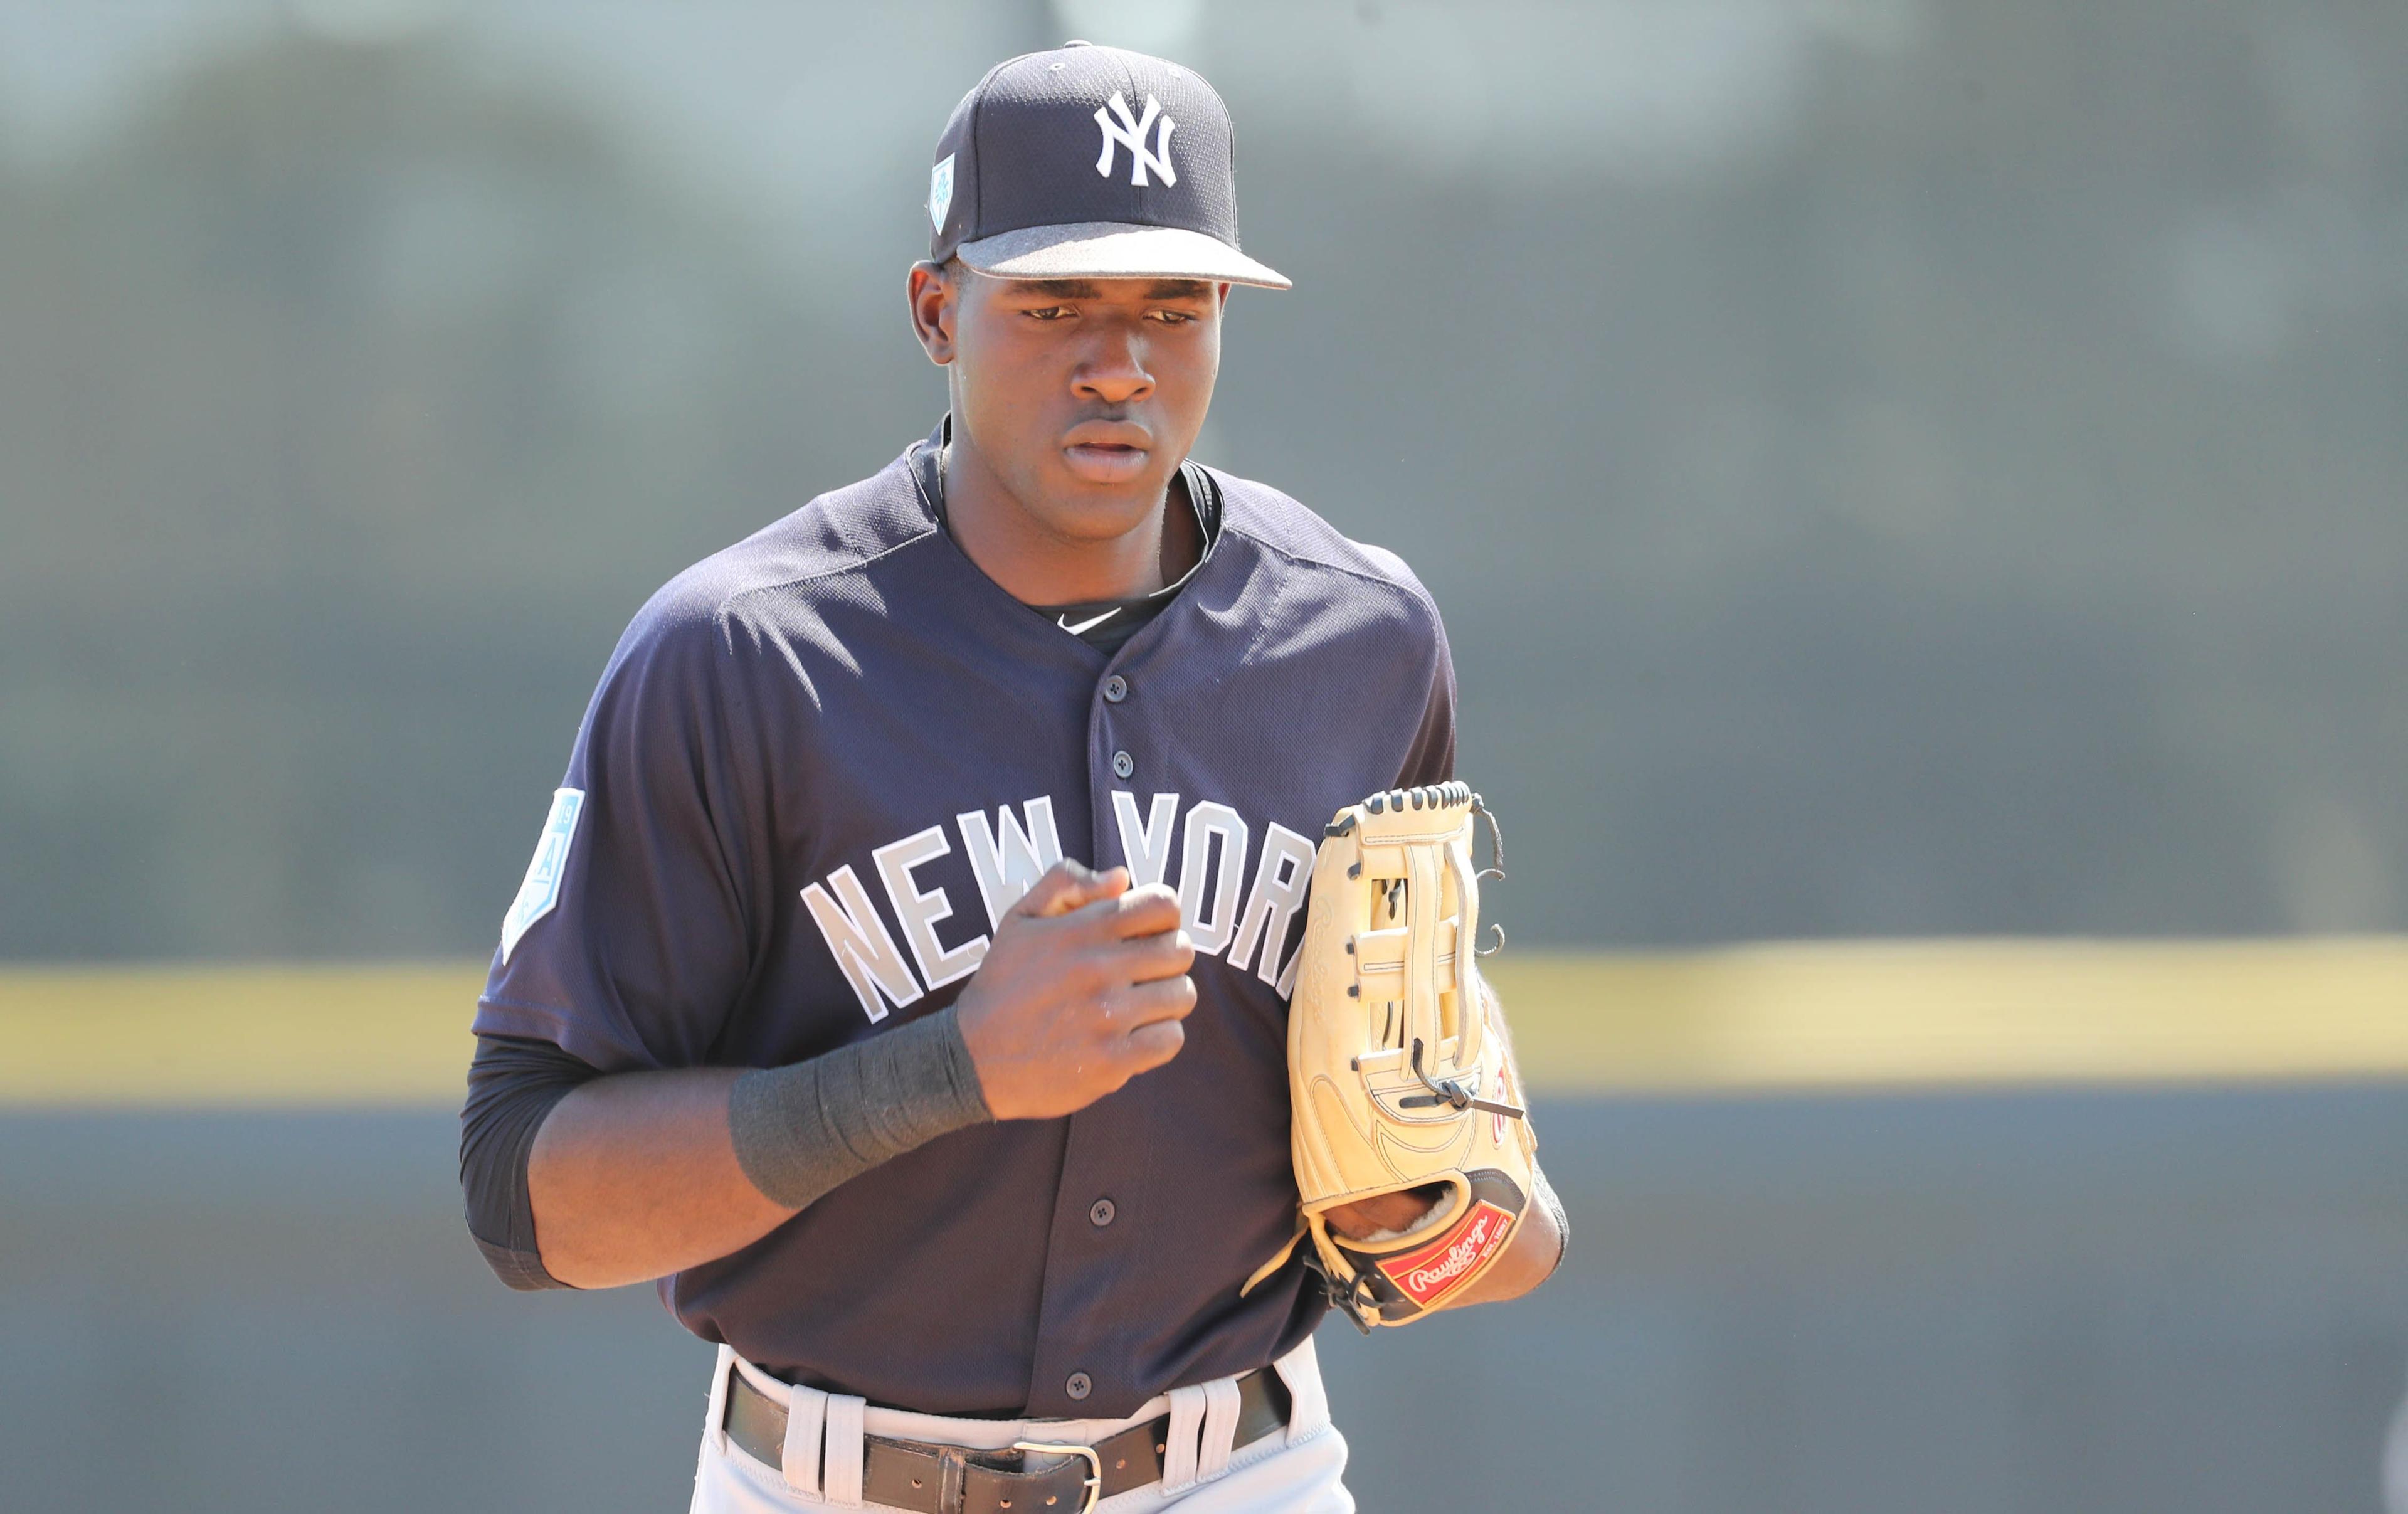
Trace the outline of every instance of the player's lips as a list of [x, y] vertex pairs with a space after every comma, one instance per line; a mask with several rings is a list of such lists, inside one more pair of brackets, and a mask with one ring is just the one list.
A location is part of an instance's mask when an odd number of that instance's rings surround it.
[[1084, 422], [1066, 433], [1062, 452], [1070, 471], [1088, 482], [1103, 483], [1125, 483], [1141, 474], [1149, 464], [1154, 438], [1145, 428], [1131, 422]]

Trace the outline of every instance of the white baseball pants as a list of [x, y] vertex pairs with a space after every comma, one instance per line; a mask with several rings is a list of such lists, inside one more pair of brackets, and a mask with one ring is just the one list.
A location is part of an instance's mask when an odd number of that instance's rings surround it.
[[[1175, 1508], [1181, 1514], [1354, 1514], [1356, 1505], [1341, 1481], [1348, 1450], [1330, 1416], [1311, 1338], [1275, 1363], [1294, 1403], [1289, 1429], [1233, 1449], [1231, 1425], [1219, 1425], [1217, 1438], [1208, 1434], [1206, 1385], [1178, 1389], [1150, 1401], [1125, 1419], [1083, 1420], [955, 1419], [867, 1406], [861, 1399], [779, 1382], [722, 1346], [712, 1380], [690, 1514], [782, 1514], [796, 1510], [856, 1509], [876, 1514], [892, 1507], [861, 1503], [857, 1492], [864, 1435], [996, 1449], [1023, 1439], [1090, 1444], [1167, 1412], [1172, 1420], [1164, 1479], [1100, 1501], [1096, 1514], [1145, 1514]], [[789, 1478], [784, 1468], [757, 1461], [729, 1441], [722, 1427], [728, 1373], [740, 1371], [753, 1386], [824, 1426], [824, 1463]]]

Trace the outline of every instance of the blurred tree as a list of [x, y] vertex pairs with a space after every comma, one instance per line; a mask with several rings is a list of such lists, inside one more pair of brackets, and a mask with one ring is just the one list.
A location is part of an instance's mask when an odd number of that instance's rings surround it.
[[861, 323], [771, 279], [730, 218], [636, 167], [602, 129], [566, 108], [488, 90], [440, 43], [348, 48], [296, 39], [195, 74], [106, 149], [40, 185], [15, 184], [0, 229], [0, 480], [9, 517], [0, 568], [1, 954], [50, 956], [400, 953], [476, 949], [507, 897], [595, 673], [642, 596], [682, 564], [796, 506], [839, 466], [862, 473], [934, 411], [906, 362], [866, 354]]
[[[1515, 876], [1496, 901], [1521, 941], [1680, 942], [1750, 935], [1953, 931], [2237, 932], [2408, 927], [2408, 305], [2397, 234], [2408, 222], [2408, 97], [2374, 86], [2408, 50], [2408, 12], [2330, 3], [2282, 13], [2220, 0], [2170, 31], [2153, 6], [2085, 4], [1509, 9], [1475, 47], [1445, 10], [1371, 7], [1299, 16], [1230, 0], [1199, 12], [1197, 48], [1244, 125], [1248, 242], [1299, 280], [1293, 296], [1239, 297], [1206, 458], [1271, 481], [1417, 565], [1448, 614], [1464, 685], [1463, 765], [1515, 829]], [[942, 403], [896, 310], [924, 142], [834, 139], [865, 81], [811, 74], [801, 152], [846, 159], [810, 189], [822, 236], [799, 273], [740, 211], [689, 183], [615, 106], [547, 93], [440, 30], [352, 46], [290, 36], [182, 75], [111, 141], [0, 189], [0, 956], [351, 955], [481, 951], [515, 883], [592, 678], [641, 597], [681, 565], [885, 461]], [[924, 80], [930, 137], [961, 79]], [[1352, 88], [1306, 87], [1312, 60], [1343, 62]]]

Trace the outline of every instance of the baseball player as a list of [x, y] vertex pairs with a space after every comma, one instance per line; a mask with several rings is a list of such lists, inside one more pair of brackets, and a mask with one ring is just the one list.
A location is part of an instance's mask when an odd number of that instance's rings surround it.
[[[938, 144], [926, 198], [932, 246], [908, 275], [912, 330], [948, 379], [949, 413], [892, 462], [676, 576], [634, 618], [595, 692], [480, 1000], [461, 1160], [471, 1233], [511, 1286], [599, 1288], [654, 1278], [678, 1320], [717, 1346], [693, 1509], [1340, 1511], [1354, 1508], [1312, 1345], [1333, 1297], [1367, 1324], [1528, 1291], [1561, 1258], [1562, 1216], [1534, 1165], [1466, 1182], [1459, 1142], [1435, 1173], [1300, 1178], [1292, 1136], [1290, 1002], [1379, 1002], [1347, 1056], [1389, 1119], [1531, 1150], [1497, 1036], [1482, 1042], [1469, 961], [1471, 881], [1455, 839], [1471, 796], [1454, 777], [1454, 674], [1436, 607], [1398, 557], [1348, 540], [1289, 497], [1189, 459], [1213, 390], [1230, 288], [1289, 283], [1240, 248], [1226, 107], [1195, 72], [1146, 55], [1076, 43], [999, 64], [959, 103]], [[1350, 896], [1445, 943], [1367, 952], [1360, 980], [1317, 966], [1297, 986], [1319, 846], [1394, 867]], [[1390, 999], [1434, 1006], [1408, 1058]]]

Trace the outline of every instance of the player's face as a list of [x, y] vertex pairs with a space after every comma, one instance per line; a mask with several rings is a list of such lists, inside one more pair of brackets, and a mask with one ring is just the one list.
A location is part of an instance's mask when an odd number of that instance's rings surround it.
[[1024, 281], [965, 274], [953, 296], [952, 364], [955, 430], [967, 434], [988, 468], [1049, 528], [1071, 538], [1112, 538], [1134, 528], [1162, 501], [1170, 476], [1186, 456], [1203, 425], [1217, 374], [1226, 285], [1182, 281], [1124, 280]]

